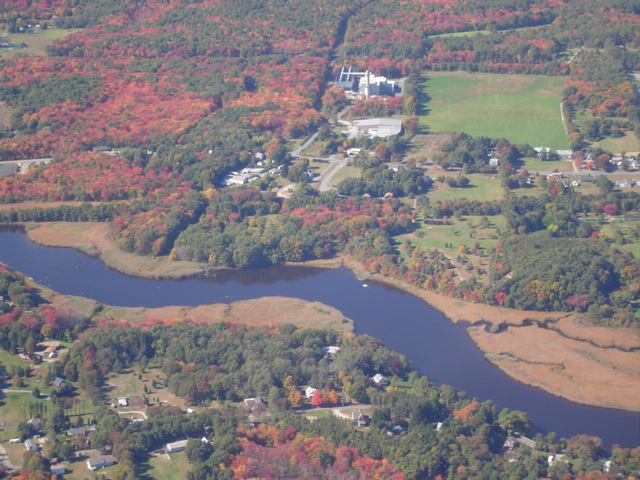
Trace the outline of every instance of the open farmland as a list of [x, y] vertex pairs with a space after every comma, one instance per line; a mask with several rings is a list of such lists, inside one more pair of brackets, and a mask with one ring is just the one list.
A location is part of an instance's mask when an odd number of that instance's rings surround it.
[[566, 136], [560, 114], [560, 98], [564, 79], [560, 77], [553, 77], [522, 75], [474, 74], [463, 72], [429, 73], [428, 78], [423, 85], [426, 92], [431, 99], [423, 108], [429, 114], [421, 118], [421, 122], [433, 132], [462, 131], [473, 136], [486, 136], [494, 138], [505, 138], [514, 143], [527, 143], [533, 146], [543, 145], [556, 149], [567, 148]]

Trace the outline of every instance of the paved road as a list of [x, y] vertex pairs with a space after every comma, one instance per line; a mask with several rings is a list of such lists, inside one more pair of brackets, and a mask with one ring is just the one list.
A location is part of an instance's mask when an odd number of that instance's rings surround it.
[[315, 141], [317, 137], [319, 132], [316, 132], [313, 134], [308, 138], [297, 148], [291, 151], [290, 154], [292, 157], [296, 157], [300, 155], [302, 151]]
[[138, 414], [142, 416], [146, 421], [147, 417], [147, 416], [145, 412], [141, 411], [135, 411], [131, 410], [129, 411], [118, 411], [118, 414], [123, 415], [134, 414]]
[[319, 183], [318, 190], [322, 192], [326, 191], [332, 188], [329, 184], [336, 173], [343, 167], [347, 164], [347, 160], [343, 160], [337, 159], [333, 156], [329, 157], [329, 161], [330, 165], [325, 171], [322, 176]]

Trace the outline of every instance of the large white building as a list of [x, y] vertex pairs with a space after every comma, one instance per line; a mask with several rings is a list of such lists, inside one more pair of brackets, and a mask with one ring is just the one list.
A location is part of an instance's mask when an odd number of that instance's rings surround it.
[[386, 77], [375, 75], [368, 70], [359, 73], [353, 66], [343, 66], [336, 77], [334, 84], [336, 87], [343, 88], [347, 92], [357, 93], [362, 98], [369, 98], [373, 96], [394, 96], [398, 88], [396, 82], [388, 80]]
[[350, 138], [355, 138], [359, 136], [364, 136], [385, 138], [394, 135], [400, 134], [402, 129], [402, 121], [398, 119], [386, 118], [371, 118], [373, 119], [354, 120], [347, 131]]

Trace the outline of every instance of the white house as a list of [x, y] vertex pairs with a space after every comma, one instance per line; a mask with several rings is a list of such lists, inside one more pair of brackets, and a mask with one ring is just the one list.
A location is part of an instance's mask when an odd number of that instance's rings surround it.
[[340, 349], [340, 347], [334, 346], [326, 346], [328, 347], [323, 347], [323, 351], [325, 355], [328, 359], [333, 359], [333, 357]]
[[373, 382], [378, 386], [385, 386], [389, 384], [389, 382], [384, 376], [379, 373], [372, 377]]
[[260, 396], [256, 396], [258, 397], [251, 398], [247, 398], [243, 401], [245, 408], [252, 410], [266, 406], [263, 400]]
[[94, 471], [98, 469], [105, 468], [116, 464], [117, 462], [112, 455], [105, 455], [107, 456], [102, 456], [92, 459], [87, 460], [87, 466], [90, 470]]
[[118, 399], [117, 397], [117, 402], [118, 406], [125, 407], [129, 405], [127, 397], [119, 397]]
[[307, 398], [312, 398], [316, 390], [317, 389], [310, 386], [308, 386], [304, 391], [305, 394]]
[[39, 452], [40, 448], [34, 439], [27, 439], [24, 443], [25, 446], [27, 450], [34, 452]]
[[542, 147], [534, 147], [534, 149], [539, 155], [543, 154], [547, 154], [550, 153], [551, 149], [548, 147], [540, 146]]

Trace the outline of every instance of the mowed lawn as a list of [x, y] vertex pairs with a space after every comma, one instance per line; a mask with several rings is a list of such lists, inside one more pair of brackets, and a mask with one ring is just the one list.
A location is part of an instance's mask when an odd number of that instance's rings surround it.
[[508, 75], [461, 72], [430, 72], [423, 86], [431, 100], [423, 106], [428, 115], [421, 117], [421, 122], [432, 132], [462, 131], [473, 136], [487, 136], [493, 138], [505, 138], [514, 143], [525, 143], [534, 146], [545, 146], [554, 149], [564, 149], [568, 148], [564, 127], [561, 120], [560, 107], [561, 93], [565, 78], [556, 77], [525, 75]]

